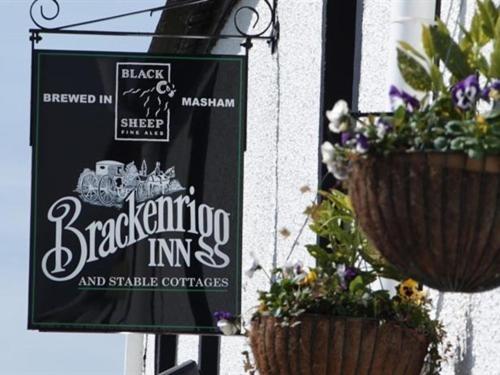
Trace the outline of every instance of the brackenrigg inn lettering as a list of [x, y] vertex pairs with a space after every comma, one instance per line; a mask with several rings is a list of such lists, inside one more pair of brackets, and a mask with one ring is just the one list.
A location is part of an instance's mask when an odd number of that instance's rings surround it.
[[[55, 224], [55, 246], [44, 254], [41, 265], [44, 275], [51, 280], [61, 282], [73, 279], [85, 268], [86, 264], [98, 261], [114, 254], [117, 250], [126, 248], [148, 238], [150, 254], [149, 267], [162, 267], [167, 265], [171, 267], [191, 266], [191, 252], [197, 261], [211, 268], [226, 268], [231, 260], [222, 247], [228, 243], [230, 238], [230, 214], [221, 209], [216, 209], [205, 204], [198, 204], [192, 197], [196, 190], [191, 186], [188, 195], [181, 195], [174, 199], [170, 196], [163, 196], [137, 204], [135, 194], [130, 194], [125, 201], [128, 207], [115, 218], [104, 221], [95, 221], [87, 225], [83, 232], [75, 226], [82, 210], [82, 202], [75, 197], [67, 196], [56, 201], [49, 209], [47, 215], [48, 220]], [[198, 236], [197, 244], [193, 244], [191, 239], [173, 238], [149, 238], [162, 233], [182, 234], [187, 233]], [[78, 248], [69, 248], [65, 241], [72, 237], [77, 240]]]

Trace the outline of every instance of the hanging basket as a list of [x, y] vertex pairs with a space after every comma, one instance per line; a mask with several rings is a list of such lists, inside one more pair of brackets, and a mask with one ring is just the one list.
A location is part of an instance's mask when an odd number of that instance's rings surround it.
[[349, 183], [349, 192], [361, 227], [381, 253], [403, 273], [441, 291], [476, 292], [491, 289], [500, 285], [500, 156], [491, 156], [481, 160], [473, 160], [462, 154], [452, 153], [425, 153], [421, 152], [378, 157], [360, 158], [354, 161]]
[[283, 327], [272, 316], [253, 320], [249, 338], [256, 363], [260, 375], [419, 375], [423, 365], [429, 343], [425, 337], [413, 330], [391, 323], [380, 324], [376, 319], [335, 318], [319, 315], [306, 314], [299, 318], [300, 324]]

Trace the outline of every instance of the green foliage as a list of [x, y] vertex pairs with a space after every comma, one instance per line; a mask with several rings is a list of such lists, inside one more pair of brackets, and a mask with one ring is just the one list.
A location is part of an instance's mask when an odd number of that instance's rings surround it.
[[424, 50], [427, 56], [430, 60], [434, 59], [436, 56], [436, 54], [432, 38], [431, 32], [429, 27], [424, 25], [422, 28], [422, 42]]
[[[402, 76], [410, 87], [420, 92], [420, 99], [415, 98], [409, 93], [396, 93], [398, 106], [391, 115], [380, 118], [357, 119], [351, 118], [352, 128], [347, 131], [354, 135], [341, 146], [335, 147], [336, 163], [344, 167], [353, 155], [360, 155], [357, 140], [360, 134], [364, 137], [368, 154], [386, 155], [391, 153], [420, 151], [461, 152], [472, 158], [481, 158], [487, 155], [495, 155], [500, 154], [499, 116], [495, 115], [499, 113], [500, 103], [500, 24], [499, 10], [491, 0], [479, 0], [477, 8], [469, 28], [462, 26], [462, 37], [458, 43], [453, 40], [445, 24], [439, 20], [435, 25], [422, 27], [422, 39], [423, 53], [406, 42], [400, 42], [397, 52], [398, 65]], [[486, 58], [483, 49], [487, 45], [491, 47], [491, 53]], [[489, 106], [483, 104], [489, 104], [492, 109], [488, 111], [483, 110]]]
[[481, 27], [482, 31], [487, 37], [491, 39], [495, 38], [495, 30], [496, 24], [498, 17], [498, 11], [494, 3], [490, 0], [486, 0], [482, 1], [477, 1], [478, 12], [476, 13], [481, 20]]
[[[428, 91], [432, 89], [432, 80], [424, 66], [418, 61], [408, 53], [398, 48], [397, 55], [399, 69], [403, 77], [408, 84], [414, 89], [418, 91]], [[419, 53], [415, 51], [414, 54]]]
[[491, 63], [489, 73], [490, 76], [496, 78], [500, 78], [500, 36], [495, 42], [493, 46], [493, 51], [492, 51], [490, 59]]
[[473, 70], [469, 64], [467, 57], [458, 44], [453, 39], [450, 35], [446, 25], [440, 21], [438, 21], [437, 25], [430, 27], [430, 32], [433, 46], [434, 46], [437, 58], [443, 63], [457, 81], [463, 79], [473, 73]]
[[446, 88], [443, 79], [443, 77], [440, 71], [438, 66], [434, 64], [433, 63], [430, 67], [430, 74], [432, 82], [432, 88], [433, 92], [437, 93], [442, 92], [446, 92]]
[[478, 12], [476, 12], [472, 19], [470, 31], [471, 43], [476, 43], [479, 47], [483, 47], [492, 39], [483, 31], [483, 24], [481, 14]]
[[[308, 252], [316, 259], [316, 266], [307, 270], [299, 263], [273, 269], [271, 276], [272, 283], [269, 290], [259, 292], [259, 307], [256, 316], [270, 315], [278, 318], [283, 325], [295, 324], [303, 313], [320, 314], [341, 317], [364, 318], [375, 319], [381, 322], [394, 322], [404, 327], [418, 331], [427, 337], [431, 343], [428, 350], [427, 374], [438, 374], [442, 359], [437, 348], [443, 340], [444, 332], [441, 323], [430, 318], [430, 302], [416, 282], [410, 279], [403, 281], [403, 277], [387, 263], [376, 249], [372, 247], [357, 225], [351, 204], [348, 196], [339, 191], [334, 190], [329, 192], [320, 192], [323, 199], [320, 203], [312, 205], [306, 211], [311, 220], [310, 228], [324, 240], [324, 245], [307, 245]], [[401, 282], [396, 289], [396, 295], [391, 296], [389, 291], [373, 287], [381, 277], [392, 278]]]
[[333, 271], [333, 264], [341, 263], [353, 267], [361, 261], [368, 263], [377, 272], [378, 276], [398, 280], [402, 280], [402, 275], [387, 262], [361, 231], [355, 219], [353, 209], [348, 196], [337, 190], [328, 192], [320, 192], [323, 198], [319, 204], [309, 207], [306, 212], [311, 216], [312, 222], [309, 228], [327, 243], [325, 249], [317, 245], [308, 246], [309, 253], [316, 259], [319, 266], [329, 271]]

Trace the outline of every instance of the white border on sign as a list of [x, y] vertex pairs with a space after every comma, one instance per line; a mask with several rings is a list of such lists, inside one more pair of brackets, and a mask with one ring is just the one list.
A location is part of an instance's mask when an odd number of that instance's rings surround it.
[[118, 137], [118, 93], [119, 71], [118, 67], [121, 65], [131, 65], [154, 66], [168, 66], [167, 73], [168, 71], [168, 81], [171, 82], [171, 63], [160, 63], [126, 62], [116, 62], [115, 83], [115, 121], [114, 128], [115, 126], [114, 136], [115, 140], [120, 141], [131, 141], [154, 142], [170, 142], [170, 107], [167, 111], [166, 126], [166, 139], [154, 139], [122, 138]]

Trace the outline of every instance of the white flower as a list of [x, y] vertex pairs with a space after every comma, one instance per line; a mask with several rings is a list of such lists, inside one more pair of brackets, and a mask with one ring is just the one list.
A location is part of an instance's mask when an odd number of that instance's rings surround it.
[[350, 120], [348, 116], [349, 114], [349, 108], [347, 102], [343, 100], [339, 100], [330, 111], [326, 111], [326, 116], [330, 122], [329, 127], [330, 130], [335, 133], [341, 133], [349, 130], [350, 124]]
[[303, 263], [300, 261], [295, 261], [295, 262], [288, 260], [283, 267], [283, 272], [285, 276], [286, 277], [291, 278], [303, 272]]
[[230, 321], [225, 319], [222, 319], [217, 322], [217, 326], [221, 332], [225, 335], [235, 335], [238, 331], [238, 326]]
[[387, 131], [385, 127], [377, 124], [376, 130], [377, 138], [382, 139], [384, 138], [387, 133]]
[[393, 130], [393, 128], [391, 124], [384, 120], [380, 119], [378, 119], [375, 124], [377, 137], [382, 140], [387, 134]]
[[322, 162], [327, 165], [335, 160], [335, 149], [332, 143], [325, 141], [321, 146]]
[[357, 133], [361, 133], [365, 134], [367, 131], [367, 127], [364, 123], [360, 121], [356, 121], [355, 127], [354, 128], [354, 132]]
[[344, 264], [338, 264], [336, 267], [336, 273], [340, 278], [344, 278], [346, 273], [346, 265]]
[[329, 170], [337, 180], [345, 180], [348, 178], [349, 172], [349, 168], [347, 163], [339, 162], [335, 162]]
[[250, 268], [246, 270], [245, 274], [248, 278], [252, 278], [255, 272], [260, 269], [262, 268], [254, 253], [252, 252], [250, 252], [250, 256], [252, 257], [252, 264]]
[[337, 157], [335, 148], [330, 142], [326, 141], [321, 146], [322, 161], [326, 166], [328, 171], [333, 174], [335, 178], [339, 180], [343, 180], [347, 179], [349, 169], [348, 162]]

